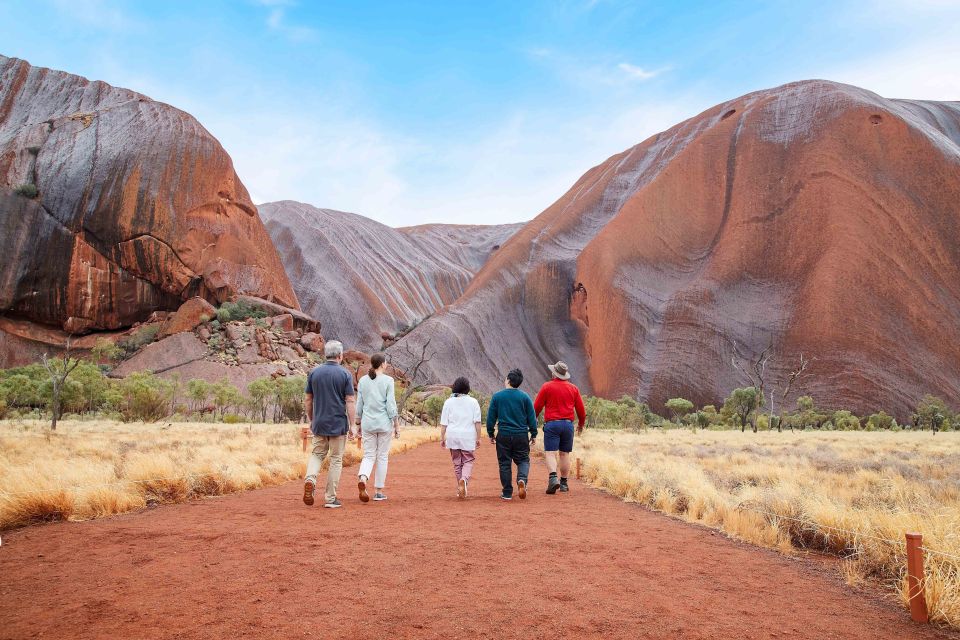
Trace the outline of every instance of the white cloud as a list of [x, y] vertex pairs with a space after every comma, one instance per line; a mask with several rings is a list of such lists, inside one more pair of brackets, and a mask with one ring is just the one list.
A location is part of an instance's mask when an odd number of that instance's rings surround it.
[[640, 81], [651, 79], [657, 76], [662, 70], [647, 70], [641, 67], [624, 62], [622, 62], [616, 66], [631, 78]]
[[300, 42], [314, 40], [318, 33], [315, 29], [301, 25], [288, 23], [287, 8], [295, 5], [287, 0], [258, 0], [258, 3], [270, 9], [266, 19], [266, 25], [272, 31], [279, 33], [293, 42]]

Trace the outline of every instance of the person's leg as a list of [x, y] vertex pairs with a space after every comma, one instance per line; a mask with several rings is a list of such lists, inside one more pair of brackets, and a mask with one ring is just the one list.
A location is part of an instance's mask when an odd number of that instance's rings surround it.
[[358, 475], [363, 477], [367, 480], [369, 480], [375, 464], [376, 456], [376, 442], [374, 434], [367, 433], [363, 435], [361, 442], [363, 453], [363, 457], [359, 468]]
[[572, 422], [567, 422], [564, 426], [561, 435], [559, 447], [559, 460], [560, 492], [569, 492], [568, 479], [571, 466], [571, 454], [573, 449], [574, 435], [574, 426]]
[[458, 449], [449, 449], [456, 479], [459, 481], [462, 477], [463, 461], [462, 454], [462, 450]]
[[317, 477], [324, 460], [328, 454], [329, 450], [329, 438], [322, 436], [312, 436], [312, 448], [307, 467], [305, 482], [316, 484]]
[[342, 470], [343, 455], [347, 436], [329, 437], [329, 453], [330, 465], [328, 470], [325, 499], [327, 503], [335, 501], [337, 495], [337, 490]]
[[517, 477], [518, 483], [521, 479], [526, 483], [528, 479], [530, 464], [530, 447], [528, 437], [522, 436], [514, 436], [513, 451], [513, 459], [517, 466]]
[[552, 421], [544, 425], [544, 444], [545, 458], [549, 473], [547, 492], [549, 494], [554, 494], [559, 487], [560, 482], [557, 476], [558, 458], [558, 453], [560, 446], [561, 433], [557, 421]]
[[461, 476], [464, 480], [469, 481], [472, 474], [472, 470], [475, 459], [475, 451], [461, 450], [461, 455], [462, 465]]
[[512, 496], [513, 487], [512, 482], [512, 458], [508, 436], [498, 434], [496, 440], [496, 448], [499, 468], [499, 472], [503, 496], [509, 497]]
[[559, 457], [558, 468], [559, 474], [562, 479], [566, 479], [568, 477], [571, 465], [570, 460], [570, 453], [563, 451], [559, 452]]
[[376, 440], [375, 444], [376, 456], [376, 469], [375, 488], [379, 491], [385, 487], [385, 482], [387, 474], [389, 455], [392, 438], [392, 433], [379, 433], [375, 434]]

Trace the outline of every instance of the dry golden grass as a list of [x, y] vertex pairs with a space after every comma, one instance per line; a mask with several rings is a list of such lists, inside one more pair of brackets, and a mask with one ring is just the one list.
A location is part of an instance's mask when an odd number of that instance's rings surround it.
[[732, 537], [792, 554], [798, 548], [824, 551], [844, 557], [843, 574], [851, 584], [877, 578], [898, 592], [906, 605], [904, 532], [922, 532], [926, 547], [955, 557], [926, 553], [926, 596], [932, 619], [960, 629], [960, 433], [872, 432], [753, 432], [652, 430], [642, 433], [588, 431], [577, 453], [583, 460], [583, 479], [629, 501], [635, 501], [677, 517], [721, 529]]
[[[217, 495], [258, 488], [303, 477], [308, 454], [301, 451], [300, 425], [179, 423], [131, 424], [101, 421], [61, 422], [56, 433], [50, 433], [46, 422], [0, 422], [0, 530], [48, 520], [79, 520], [100, 517], [142, 508], [149, 504], [178, 502], [206, 495]], [[402, 427], [400, 439], [394, 441], [391, 451], [396, 453], [438, 438], [438, 431], [430, 427]], [[343, 464], [357, 464], [363, 455], [357, 445], [348, 443]]]

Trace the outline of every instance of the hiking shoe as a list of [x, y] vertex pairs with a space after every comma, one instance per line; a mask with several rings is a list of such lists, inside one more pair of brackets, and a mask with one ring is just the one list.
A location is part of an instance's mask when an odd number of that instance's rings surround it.
[[312, 506], [314, 503], [314, 498], [315, 484], [311, 482], [305, 482], [304, 487], [303, 502], [308, 506]]
[[366, 490], [366, 477], [361, 475], [358, 483], [359, 497], [360, 501], [364, 503], [369, 502], [370, 498]]
[[512, 495], [502, 494], [500, 497], [501, 500], [507, 501], [511, 501], [512, 499]]
[[518, 480], [517, 487], [518, 485], [518, 497], [521, 499], [525, 499], [527, 494], [526, 489], [526, 480]]
[[384, 501], [388, 499], [386, 495], [378, 491], [377, 491], [374, 496], [374, 501]]
[[550, 476], [546, 493], [551, 495], [555, 494], [560, 487], [560, 483], [559, 479], [555, 476]]
[[561, 481], [559, 488], [559, 492], [569, 492], [569, 487], [567, 483], [563, 481]]
[[342, 503], [337, 499], [332, 500], [334, 501], [326, 502], [324, 505], [325, 508], [338, 508], [342, 507]]
[[462, 499], [466, 497], [466, 483], [462, 478], [458, 482], [458, 490], [457, 492], [458, 498]]

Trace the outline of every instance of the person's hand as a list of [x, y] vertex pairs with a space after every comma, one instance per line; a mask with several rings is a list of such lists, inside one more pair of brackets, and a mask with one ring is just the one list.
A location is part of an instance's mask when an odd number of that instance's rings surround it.
[[490, 444], [495, 445], [496, 443], [496, 439], [493, 437], [491, 437], [489, 438]]
[[394, 432], [394, 437], [395, 439], [399, 439], [400, 437], [400, 433], [399, 429], [395, 429]]
[[445, 439], [441, 439], [440, 442], [441, 448], [446, 448], [446, 443]]
[[355, 433], [353, 429], [349, 427], [348, 432], [348, 439], [352, 441], [356, 438]]
[[476, 440], [476, 445], [479, 447], [481, 443], [481, 440], [479, 439]]
[[529, 443], [531, 447], [535, 445], [536, 443], [536, 437], [531, 437]]
[[581, 436], [583, 432], [584, 428], [584, 426], [579, 424], [576, 430], [576, 434], [579, 436]]

